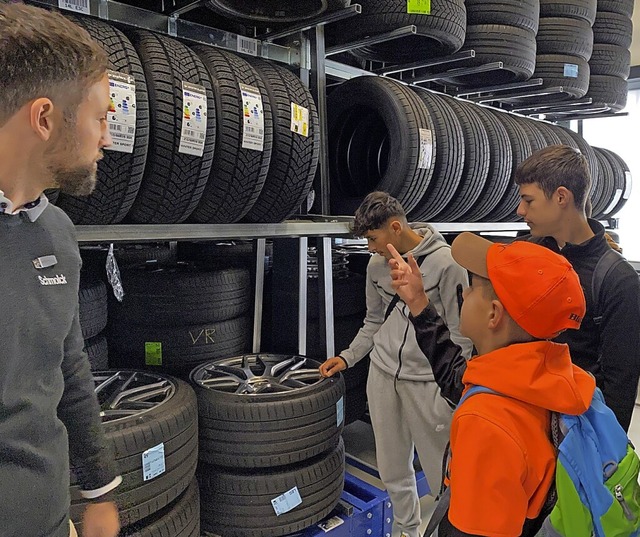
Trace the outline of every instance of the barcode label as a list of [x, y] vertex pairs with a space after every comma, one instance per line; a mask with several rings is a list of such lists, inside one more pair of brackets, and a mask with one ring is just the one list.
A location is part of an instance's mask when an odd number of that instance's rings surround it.
[[109, 80], [110, 102], [107, 118], [109, 129], [112, 139], [112, 144], [104, 149], [120, 152], [129, 153], [133, 153], [135, 143], [136, 121], [137, 114], [136, 109], [135, 79], [130, 75], [112, 71], [108, 72]]
[[58, 0], [58, 8], [63, 9], [74, 11], [80, 13], [86, 14], [90, 14], [90, 7], [89, 0]]
[[258, 44], [258, 40], [238, 35], [237, 46], [237, 52], [247, 54], [254, 56], [257, 56]]
[[207, 127], [207, 102], [206, 89], [202, 86], [182, 81], [183, 92], [182, 113], [183, 113], [180, 143], [178, 151], [181, 153], [202, 157], [204, 153]]
[[259, 151], [263, 151], [264, 145], [264, 114], [262, 98], [259, 88], [244, 84], [239, 84], [242, 101], [243, 131], [242, 148]]
[[296, 486], [294, 488], [276, 498], [272, 499], [271, 502], [276, 516], [279, 516], [290, 511], [302, 503], [302, 499]]
[[166, 468], [165, 461], [164, 444], [162, 443], [147, 450], [142, 454], [143, 476], [143, 480], [146, 481], [150, 480], [160, 475], [165, 472]]

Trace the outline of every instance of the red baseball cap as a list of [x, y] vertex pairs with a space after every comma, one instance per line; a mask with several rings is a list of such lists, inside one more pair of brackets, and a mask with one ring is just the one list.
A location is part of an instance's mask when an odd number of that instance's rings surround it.
[[453, 241], [451, 252], [456, 262], [471, 272], [490, 280], [498, 298], [514, 321], [529, 334], [538, 339], [551, 339], [566, 329], [578, 329], [586, 311], [586, 305], [583, 291], [577, 274], [570, 263], [563, 257], [542, 246], [524, 241], [516, 241], [509, 244], [494, 243], [474, 234], [466, 232], [461, 234]]

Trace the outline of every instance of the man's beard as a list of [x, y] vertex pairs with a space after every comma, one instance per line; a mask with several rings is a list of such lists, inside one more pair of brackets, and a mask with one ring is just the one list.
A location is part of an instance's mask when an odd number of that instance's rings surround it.
[[63, 193], [75, 196], [87, 196], [91, 194], [95, 188], [97, 179], [96, 176], [97, 168], [93, 163], [89, 165], [81, 165], [73, 167], [49, 166], [49, 171], [56, 186]]

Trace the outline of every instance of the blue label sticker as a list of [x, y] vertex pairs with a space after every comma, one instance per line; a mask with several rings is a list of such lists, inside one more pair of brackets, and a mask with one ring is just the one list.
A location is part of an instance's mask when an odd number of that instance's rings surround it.
[[564, 76], [570, 78], [577, 78], [578, 76], [579, 70], [579, 66], [575, 64], [564, 64]]
[[165, 465], [164, 444], [162, 443], [147, 450], [142, 454], [143, 474], [143, 480], [148, 481], [164, 473], [166, 469]]
[[342, 423], [344, 419], [344, 397], [342, 397], [337, 401], [336, 405], [337, 417], [337, 426], [339, 427]]
[[276, 516], [279, 516], [290, 511], [302, 503], [302, 499], [296, 486], [294, 488], [276, 498], [271, 500]]

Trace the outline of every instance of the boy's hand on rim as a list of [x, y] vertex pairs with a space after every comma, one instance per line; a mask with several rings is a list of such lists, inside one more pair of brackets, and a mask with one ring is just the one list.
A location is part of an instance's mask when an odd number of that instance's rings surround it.
[[421, 271], [414, 257], [410, 252], [406, 262], [391, 243], [386, 245], [392, 257], [389, 261], [389, 265], [391, 269], [392, 286], [396, 292], [407, 305], [414, 316], [419, 314], [429, 305], [429, 300], [424, 290]]

